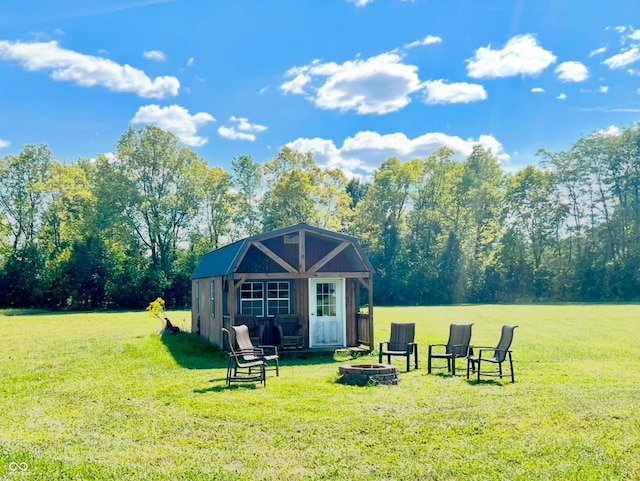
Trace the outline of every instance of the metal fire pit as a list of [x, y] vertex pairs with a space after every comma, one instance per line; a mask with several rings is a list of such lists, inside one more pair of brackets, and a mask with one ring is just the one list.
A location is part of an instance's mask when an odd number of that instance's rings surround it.
[[397, 384], [398, 380], [398, 370], [396, 366], [388, 364], [350, 364], [340, 366], [339, 371], [340, 377], [339, 382], [346, 384], [363, 386], [369, 383], [376, 384]]

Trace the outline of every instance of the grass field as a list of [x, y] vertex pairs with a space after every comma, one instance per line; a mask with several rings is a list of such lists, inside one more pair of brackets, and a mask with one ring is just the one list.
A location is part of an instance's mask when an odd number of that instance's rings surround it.
[[[353, 387], [336, 383], [338, 366], [345, 362], [331, 356], [281, 360], [281, 377], [269, 376], [267, 386], [225, 387], [226, 356], [189, 333], [162, 340], [157, 334], [160, 323], [143, 312], [85, 313], [0, 312], [0, 479], [61, 480], [520, 480], [640, 480], [640, 305], [483, 306], [376, 308], [376, 341], [388, 339], [391, 320], [416, 321], [421, 368], [405, 374], [402, 359], [394, 361], [402, 369], [398, 386]], [[450, 322], [474, 322], [472, 344], [496, 344], [503, 323], [518, 324], [513, 345], [516, 382], [467, 382], [461, 367], [458, 376], [426, 375], [427, 344], [446, 341]], [[170, 318], [181, 327], [187, 326], [188, 312], [170, 312]]]

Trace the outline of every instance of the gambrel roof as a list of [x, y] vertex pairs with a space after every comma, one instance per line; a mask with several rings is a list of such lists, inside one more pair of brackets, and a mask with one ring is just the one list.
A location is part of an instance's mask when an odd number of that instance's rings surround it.
[[311, 277], [326, 273], [338, 273], [360, 277], [373, 274], [374, 269], [358, 242], [354, 237], [308, 225], [304, 222], [246, 238], [219, 248], [204, 255], [192, 275], [191, 279], [225, 276], [231, 278], [238, 273], [262, 273], [280, 277]]

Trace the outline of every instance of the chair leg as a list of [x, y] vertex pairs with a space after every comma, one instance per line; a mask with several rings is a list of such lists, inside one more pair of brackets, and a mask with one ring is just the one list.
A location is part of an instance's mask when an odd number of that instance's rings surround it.
[[456, 357], [453, 353], [450, 362], [450, 371], [453, 377], [456, 373]]
[[511, 376], [512, 383], [514, 383], [515, 382], [514, 375], [512, 359], [511, 352], [508, 352], [510, 366]]
[[499, 376], [501, 380], [503, 376], [502, 366], [502, 363], [498, 363], [499, 371]]
[[279, 360], [277, 359], [275, 359], [276, 375], [278, 378], [279, 376]]
[[480, 379], [481, 363], [481, 359], [482, 358], [478, 357], [477, 366], [477, 380], [479, 383]]
[[410, 370], [410, 366], [411, 356], [409, 352], [406, 357], [406, 362], [407, 372], [411, 371]]
[[379, 364], [382, 364], [382, 358], [383, 356], [382, 351], [382, 347], [380, 347], [379, 356]]
[[418, 361], [418, 349], [417, 345], [414, 345], [413, 347], [414, 351], [415, 369], [417, 369], [419, 368]]
[[427, 368], [428, 374], [431, 374], [432, 366], [432, 356], [431, 358], [432, 352], [432, 346], [429, 346], [428, 351], [428, 364]]
[[467, 379], [469, 379], [470, 373], [470, 364], [471, 362], [468, 358], [467, 361]]

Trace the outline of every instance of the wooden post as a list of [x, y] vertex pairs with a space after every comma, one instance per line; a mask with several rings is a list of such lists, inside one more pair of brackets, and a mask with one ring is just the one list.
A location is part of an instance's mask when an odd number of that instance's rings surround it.
[[369, 337], [371, 344], [371, 350], [375, 349], [374, 329], [373, 300], [373, 280], [371, 274], [368, 279], [368, 300], [369, 320], [368, 325], [369, 323], [369, 331], [370, 329]]

